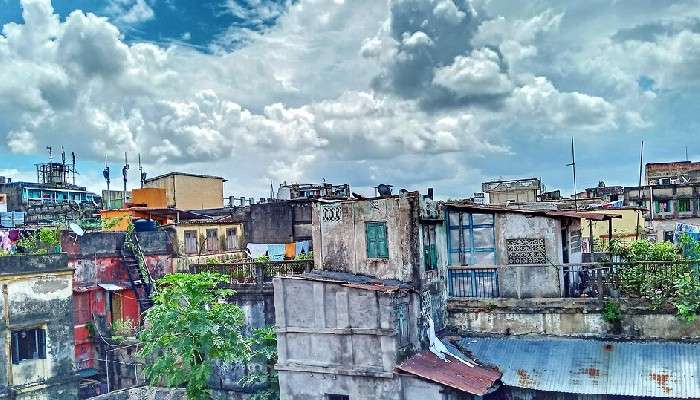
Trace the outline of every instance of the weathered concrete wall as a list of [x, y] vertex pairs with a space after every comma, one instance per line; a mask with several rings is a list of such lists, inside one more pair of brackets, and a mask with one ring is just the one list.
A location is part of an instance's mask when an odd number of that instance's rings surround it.
[[250, 206], [250, 218], [246, 227], [246, 239], [248, 243], [269, 243], [273, 244], [294, 242], [293, 217], [292, 202], [275, 202], [270, 203], [254, 204]]
[[[352, 399], [410, 400], [445, 399], [443, 386], [408, 376], [397, 376], [393, 378], [382, 378], [339, 375], [328, 375], [315, 373], [295, 371], [286, 371], [280, 374], [280, 386], [283, 400], [327, 400], [326, 394], [336, 394], [347, 395]], [[448, 399], [458, 399], [452, 396]]]
[[[68, 254], [71, 259], [76, 258], [82, 258], [100, 256], [119, 256], [124, 240], [125, 232], [89, 232], [78, 238], [75, 234], [64, 234], [62, 237], [62, 248]], [[168, 255], [173, 254], [173, 235], [170, 231], [162, 230], [148, 232], [141, 232], [137, 233], [140, 247], [145, 255]]]
[[546, 265], [518, 266], [513, 265], [509, 266], [501, 266], [497, 267], [499, 293], [501, 298], [556, 298], [561, 297], [561, 286], [560, 282], [561, 278], [560, 269], [558, 266]]
[[408, 302], [407, 324], [410, 328], [410, 346], [417, 346], [416, 315], [416, 298], [408, 294], [394, 295], [377, 291], [357, 289], [333, 283], [294, 279], [278, 279], [274, 280], [276, 321], [278, 329], [278, 368], [283, 399], [323, 399], [322, 394], [343, 394], [352, 393], [351, 398], [362, 398], [393, 399], [400, 391], [400, 381], [395, 379], [394, 370], [401, 350], [396, 333], [394, 303]]
[[[20, 256], [0, 257], [0, 287], [2, 287], [2, 312], [8, 317], [0, 323], [0, 348], [4, 349], [0, 358], [0, 385], [9, 385], [19, 399], [75, 399], [77, 395], [77, 383], [73, 371], [74, 347], [72, 301], [72, 272], [67, 265], [67, 258], [65, 254], [43, 256]], [[10, 362], [10, 354], [6, 353], [12, 346], [4, 341], [10, 336], [10, 330], [41, 328], [46, 330], [46, 359], [21, 360], [17, 365]], [[16, 274], [9, 273], [14, 269]]]
[[[418, 220], [417, 206], [414, 199], [407, 196], [402, 196], [360, 201], [352, 201], [330, 204], [318, 203], [313, 211], [313, 240], [315, 244], [314, 252], [316, 268], [325, 270], [342, 271], [384, 279], [395, 279], [405, 282], [413, 282], [417, 275], [413, 268], [420, 263], [417, 218]], [[385, 222], [387, 227], [388, 258], [368, 258], [366, 242], [366, 222]], [[329, 217], [332, 213], [336, 217]]]
[[500, 265], [504, 265], [508, 264], [508, 255], [506, 249], [506, 244], [508, 239], [537, 239], [544, 238], [547, 257], [551, 263], [557, 264], [562, 262], [561, 227], [561, 223], [559, 219], [548, 217], [528, 215], [516, 213], [497, 213], [495, 220], [496, 252], [496, 264]]
[[91, 398], [91, 400], [186, 400], [186, 394], [184, 389], [163, 388], [149, 387], [141, 387], [137, 388], [127, 389], [112, 392]]
[[474, 334], [504, 334], [521, 335], [528, 334], [566, 336], [621, 337], [639, 339], [666, 339], [671, 340], [687, 338], [700, 339], [700, 320], [690, 325], [677, 318], [672, 308], [652, 312], [647, 305], [634, 301], [621, 301], [621, 320], [619, 325], [610, 324], [603, 319], [602, 311], [603, 305], [596, 299], [533, 299], [527, 300], [505, 299], [453, 300], [448, 301], [449, 326], [460, 332]]

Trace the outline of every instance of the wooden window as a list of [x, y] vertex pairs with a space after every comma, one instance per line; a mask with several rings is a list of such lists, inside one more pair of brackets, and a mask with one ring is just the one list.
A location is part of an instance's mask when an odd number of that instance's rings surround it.
[[689, 212], [691, 211], [690, 207], [690, 199], [678, 199], [677, 202], [678, 212]]
[[230, 251], [239, 249], [237, 230], [237, 228], [228, 228], [226, 231], [226, 249]]
[[218, 251], [219, 249], [218, 230], [216, 229], [207, 229], [206, 232], [206, 247], [207, 251], [212, 252]]
[[197, 245], [197, 231], [193, 230], [187, 230], [184, 232], [185, 242], [185, 254], [194, 254], [198, 252]]
[[424, 262], [425, 267], [426, 271], [431, 270], [436, 270], [438, 262], [437, 258], [436, 239], [436, 226], [432, 224], [427, 225], [423, 225], [423, 240]]
[[447, 217], [449, 265], [464, 265], [483, 264], [490, 265], [495, 264], [495, 249], [494, 214], [482, 214], [454, 211], [448, 211]]
[[45, 329], [39, 328], [32, 328], [34, 329], [17, 330], [11, 332], [11, 336], [12, 364], [18, 364], [23, 360], [46, 359], [46, 333]]
[[366, 228], [366, 235], [367, 257], [370, 258], [389, 258], [388, 252], [387, 229], [385, 222], [366, 222], [365, 226]]

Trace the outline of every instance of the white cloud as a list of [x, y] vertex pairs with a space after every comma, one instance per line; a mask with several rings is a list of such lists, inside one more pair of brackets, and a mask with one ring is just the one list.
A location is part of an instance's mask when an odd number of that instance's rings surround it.
[[106, 9], [107, 13], [112, 16], [117, 23], [130, 24], [136, 24], [148, 21], [154, 18], [155, 14], [151, 6], [144, 0], [110, 0], [110, 1]]
[[468, 56], [458, 56], [451, 65], [439, 68], [435, 72], [433, 83], [450, 90], [459, 96], [500, 95], [509, 93], [513, 86], [508, 76], [502, 71], [498, 54], [487, 48], [473, 50]]

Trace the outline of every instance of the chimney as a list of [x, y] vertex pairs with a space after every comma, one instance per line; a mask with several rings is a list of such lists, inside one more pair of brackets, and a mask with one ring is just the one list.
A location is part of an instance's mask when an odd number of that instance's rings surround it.
[[434, 190], [432, 187], [429, 187], [427, 190], [427, 197], [432, 200], [433, 200]]

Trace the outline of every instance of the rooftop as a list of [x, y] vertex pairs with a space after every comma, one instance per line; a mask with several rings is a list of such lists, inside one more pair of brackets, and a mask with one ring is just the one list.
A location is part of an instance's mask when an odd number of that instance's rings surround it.
[[204, 178], [219, 179], [225, 182], [227, 180], [222, 177], [210, 175], [200, 174], [196, 174], [180, 172], [175, 171], [153, 177], [146, 179], [144, 182], [148, 183], [149, 182], [167, 177], [176, 175], [193, 177]]
[[700, 398], [700, 364], [698, 360], [700, 344], [687, 342], [609, 341], [586, 339], [543, 337], [491, 337], [466, 337], [461, 340], [460, 346], [481, 362], [497, 367], [503, 372], [502, 383], [511, 386], [545, 391], [594, 395], [617, 395], [647, 397]]

